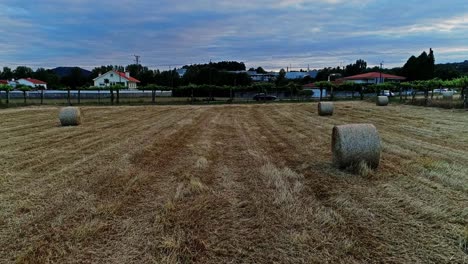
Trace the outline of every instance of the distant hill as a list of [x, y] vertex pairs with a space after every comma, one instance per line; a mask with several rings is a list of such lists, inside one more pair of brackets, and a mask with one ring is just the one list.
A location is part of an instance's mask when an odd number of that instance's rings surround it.
[[446, 80], [450, 79], [457, 78], [464, 75], [468, 75], [468, 60], [463, 61], [465, 62], [456, 62], [452, 63], [436, 64], [435, 67], [435, 77], [442, 78], [440, 79]]
[[435, 65], [449, 65], [454, 66], [458, 68], [468, 68], [468, 60], [463, 61], [465, 62], [457, 62], [441, 63]]
[[[57, 75], [62, 78], [70, 75], [73, 68], [76, 68], [74, 67], [58, 67], [51, 70]], [[80, 68], [82, 76], [86, 77], [87, 78], [91, 75], [91, 71], [90, 71]]]

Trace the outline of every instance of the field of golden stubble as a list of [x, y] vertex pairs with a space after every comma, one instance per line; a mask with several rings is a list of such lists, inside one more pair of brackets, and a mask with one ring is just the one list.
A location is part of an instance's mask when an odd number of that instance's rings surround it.
[[[381, 108], [366, 102], [338, 102], [333, 117], [318, 117], [316, 103], [212, 106], [82, 107], [83, 125], [76, 127], [59, 127], [58, 108], [23, 108], [0, 110], [0, 263], [240, 263], [251, 262], [272, 263], [468, 263], [468, 112], [396, 105]], [[382, 139], [382, 157], [379, 169], [366, 177], [335, 169], [331, 163], [331, 131], [334, 125], [349, 123], [374, 123]]]

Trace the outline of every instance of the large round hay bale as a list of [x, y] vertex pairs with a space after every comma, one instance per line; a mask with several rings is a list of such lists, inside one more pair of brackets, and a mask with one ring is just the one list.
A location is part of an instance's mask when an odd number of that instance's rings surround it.
[[363, 162], [368, 166], [373, 169], [378, 167], [380, 160], [381, 144], [378, 132], [375, 126], [371, 124], [348, 124], [346, 125], [341, 125], [333, 127], [332, 138], [332, 145], [333, 163], [340, 168], [346, 168], [351, 166], [355, 166]]
[[387, 106], [389, 104], [389, 100], [388, 96], [378, 96], [377, 99], [377, 103], [376, 101], [377, 106]]
[[444, 100], [453, 100], [453, 98], [454, 92], [452, 91], [445, 91], [447, 92], [443, 92], [442, 95]]
[[60, 122], [62, 126], [76, 126], [80, 124], [81, 122], [81, 113], [79, 108], [77, 107], [65, 107], [60, 110], [59, 116]]
[[333, 102], [319, 102], [318, 107], [318, 112], [320, 116], [334, 115], [333, 114], [334, 108], [334, 106]]

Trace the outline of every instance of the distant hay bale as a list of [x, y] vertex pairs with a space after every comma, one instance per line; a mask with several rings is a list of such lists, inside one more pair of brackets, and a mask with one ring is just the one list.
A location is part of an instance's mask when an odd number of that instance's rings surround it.
[[318, 107], [318, 112], [320, 116], [324, 116], [333, 115], [334, 108], [334, 104], [331, 102], [319, 102]]
[[453, 100], [453, 98], [454, 92], [452, 91], [445, 91], [447, 92], [443, 92], [442, 95], [444, 100]]
[[376, 101], [377, 106], [387, 106], [389, 104], [389, 100], [388, 96], [378, 96], [377, 99], [377, 103]]
[[81, 122], [81, 113], [79, 108], [77, 107], [65, 107], [60, 110], [59, 116], [60, 122], [62, 126], [76, 126], [80, 124]]
[[333, 127], [332, 138], [332, 147], [333, 161], [334, 165], [340, 168], [345, 168], [358, 165], [364, 162], [369, 168], [374, 169], [378, 167], [380, 160], [381, 144], [378, 132], [375, 126], [371, 124], [349, 124], [347, 125], [341, 125]]

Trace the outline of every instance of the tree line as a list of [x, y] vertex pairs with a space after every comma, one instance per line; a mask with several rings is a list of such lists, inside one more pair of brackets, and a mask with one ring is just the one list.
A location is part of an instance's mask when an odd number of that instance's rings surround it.
[[[111, 70], [126, 71], [133, 77], [141, 81], [140, 86], [155, 85], [173, 88], [192, 84], [199, 85], [230, 86], [248, 86], [253, 82], [247, 73], [245, 73], [246, 67], [243, 62], [229, 61], [223, 61], [204, 64], [185, 65], [181, 68], [187, 72], [181, 77], [175, 68], [162, 71], [158, 69], [154, 70], [139, 64], [133, 64], [125, 66], [117, 65], [110, 65], [95, 67], [88, 76], [85, 76], [80, 68], [74, 67], [67, 76], [60, 77], [53, 70], [40, 68], [35, 71], [25, 66], [19, 66], [13, 70], [7, 67], [0, 71], [0, 79], [17, 79], [31, 77], [47, 82], [49, 87], [54, 89], [67, 88], [75, 89], [86, 86], [92, 86], [94, 78]], [[286, 71], [281, 69], [277, 78], [272, 82], [278, 87], [284, 86], [291, 82], [298, 84], [304, 84], [328, 80], [330, 75], [345, 77], [375, 71], [403, 76], [409, 81], [435, 79], [448, 80], [458, 78], [468, 74], [468, 60], [465, 68], [457, 64], [435, 64], [434, 50], [430, 49], [428, 53], [424, 51], [417, 57], [412, 55], [403, 66], [390, 69], [368, 66], [365, 60], [359, 59], [355, 62], [342, 67], [326, 67], [319, 70], [315, 79], [310, 76], [296, 80], [285, 79]], [[267, 73], [262, 67], [248, 69], [250, 71], [254, 70], [258, 73]]]

